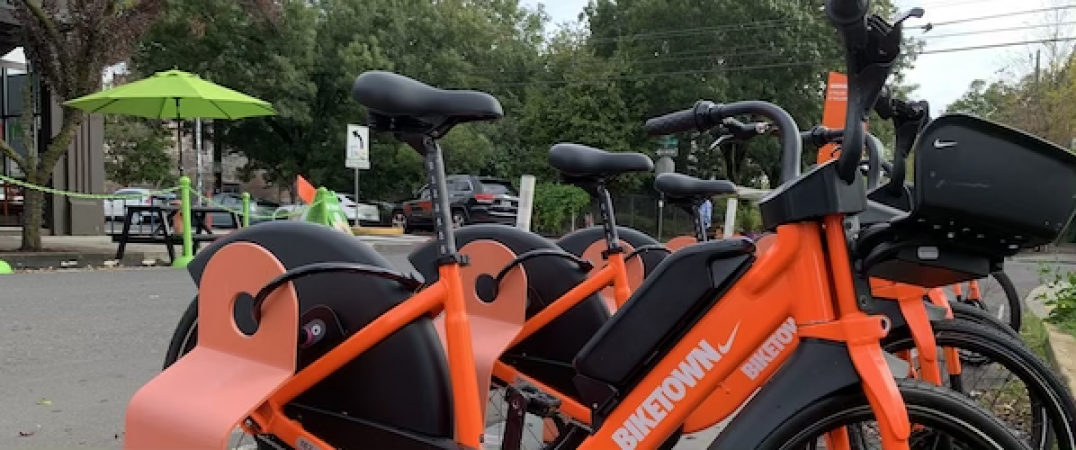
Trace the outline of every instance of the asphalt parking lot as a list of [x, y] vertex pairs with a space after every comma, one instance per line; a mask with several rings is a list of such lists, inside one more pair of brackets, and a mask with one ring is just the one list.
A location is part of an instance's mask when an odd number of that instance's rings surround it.
[[[120, 449], [125, 405], [136, 389], [160, 371], [164, 353], [177, 319], [195, 293], [195, 288], [182, 269], [152, 269], [43, 272], [16, 274], [0, 278], [3, 293], [2, 324], [0, 328], [0, 382], [5, 394], [4, 408], [0, 409], [0, 449]], [[1022, 296], [1039, 283], [1033, 263], [1013, 263], [1007, 267]], [[388, 258], [402, 269], [410, 270], [403, 254], [389, 254]]]

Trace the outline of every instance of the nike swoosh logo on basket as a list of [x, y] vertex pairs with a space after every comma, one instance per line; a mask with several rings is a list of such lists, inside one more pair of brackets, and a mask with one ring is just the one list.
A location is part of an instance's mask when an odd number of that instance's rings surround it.
[[933, 142], [933, 146], [938, 149], [952, 147], [957, 145], [957, 142], [953, 141], [944, 141], [940, 139], [937, 139]]

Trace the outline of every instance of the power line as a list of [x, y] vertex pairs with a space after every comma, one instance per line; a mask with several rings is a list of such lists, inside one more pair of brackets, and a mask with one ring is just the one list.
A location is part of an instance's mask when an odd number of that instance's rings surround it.
[[1067, 37], [1065, 38], [1059, 38], [1025, 41], [983, 45], [964, 47], [933, 50], [924, 51], [920, 54], [935, 54], [956, 52], [965, 51], [971, 51], [1016, 46], [1051, 43], [1076, 41], [1076, 37]]
[[[768, 55], [777, 53], [786, 54], [794, 54], [801, 51], [816, 52], [820, 49], [816, 46], [808, 44], [787, 46], [778, 48], [771, 48], [763, 44], [751, 44], [716, 50], [709, 48], [669, 54], [655, 57], [638, 58], [631, 62], [636, 65], [667, 64], [675, 64], [687, 62], [713, 60], [733, 60], [744, 57]], [[976, 35], [998, 33], [1030, 27], [1015, 27], [1008, 29], [983, 30], [935, 35], [926, 35], [914, 38], [923, 41], [969, 35]], [[491, 74], [519, 74], [530, 73], [530, 70], [479, 69], [470, 73], [478, 75]], [[562, 68], [586, 68], [605, 64], [605, 60], [577, 62], [560, 66]]]
[[[681, 28], [650, 31], [625, 35], [601, 37], [592, 37], [587, 41], [592, 44], [603, 44], [625, 42], [642, 42], [646, 41], [693, 37], [717, 33], [738, 32], [756, 32], [776, 28], [788, 27], [805, 24], [804, 20], [794, 19], [766, 19], [755, 21], [746, 21], [688, 28]], [[1016, 11], [1007, 13], [930, 23], [925, 25], [907, 26], [906, 29], [923, 29], [949, 25], [997, 19], [1017, 15], [1023, 15], [1063, 10], [1076, 8], [1076, 4]], [[957, 4], [973, 4], [991, 0], [979, 0], [959, 3]], [[929, 8], [924, 7], [927, 11], [927, 17], [929, 17]], [[950, 7], [955, 4], [945, 4]], [[817, 17], [824, 17], [821, 13]]]
[[959, 19], [943, 22], [931, 23], [927, 25], [912, 27], [908, 28], [918, 28], [933, 27], [949, 25], [1001, 18], [1006, 18], [1017, 15], [1022, 15], [1049, 12], [1058, 11], [1068, 9], [1076, 9], [1076, 5], [1061, 6], [1011, 12], [963, 19]]
[[915, 38], [919, 39], [937, 39], [985, 34], [1008, 32], [1040, 28], [1067, 26], [1072, 25], [1076, 25], [1076, 22], [1061, 22], [1057, 23], [1030, 25], [1015, 27], [988, 29], [990, 30], [977, 30], [944, 34], [924, 34]]
[[[733, 66], [694, 70], [673, 71], [615, 77], [597, 78], [574, 80], [538, 80], [526, 82], [504, 83], [487, 83], [483, 86], [503, 87], [518, 86], [543, 85], [579, 84], [602, 83], [616, 81], [625, 81], [691, 75], [702, 75], [716, 73], [761, 70], [768, 70], [819, 65], [838, 65], [843, 63], [838, 59], [825, 59], [821, 60], [795, 61], [781, 63]], [[1076, 37], [1034, 40], [985, 45], [949, 48], [923, 51], [919, 54], [935, 54], [971, 51], [1056, 42], [1069, 42], [1076, 41]]]

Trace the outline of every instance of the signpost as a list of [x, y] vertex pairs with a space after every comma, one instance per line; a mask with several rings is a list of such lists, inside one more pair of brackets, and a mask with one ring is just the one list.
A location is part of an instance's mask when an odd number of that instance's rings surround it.
[[519, 202], [517, 210], [517, 227], [525, 231], [530, 231], [531, 225], [536, 179], [533, 175], [526, 174], [521, 177], [519, 196]]
[[359, 170], [370, 170], [369, 145], [369, 128], [365, 126], [350, 124], [347, 127], [345, 167], [354, 169], [355, 195], [356, 208], [358, 208], [359, 196]]
[[[677, 145], [678, 141], [676, 137], [671, 135], [666, 135], [659, 139], [660, 146], [656, 151], [658, 159], [655, 163], [655, 170], [656, 174], [675, 172], [675, 162], [672, 158], [676, 157], [678, 153]], [[658, 205], [657, 236], [659, 240], [661, 239], [663, 224], [663, 217], [664, 201], [660, 197], [657, 204]]]

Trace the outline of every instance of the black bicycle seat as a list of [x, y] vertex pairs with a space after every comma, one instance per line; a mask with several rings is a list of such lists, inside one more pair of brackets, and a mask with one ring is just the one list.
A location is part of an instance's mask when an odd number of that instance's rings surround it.
[[352, 95], [355, 100], [372, 111], [385, 116], [425, 118], [451, 118], [458, 123], [476, 121], [485, 121], [498, 119], [504, 116], [502, 107], [497, 99], [488, 93], [470, 90], [453, 90], [439, 89], [405, 76], [385, 71], [368, 71], [355, 78], [352, 89]]
[[705, 180], [679, 173], [664, 173], [657, 175], [654, 184], [654, 189], [671, 199], [684, 198], [703, 198], [721, 195], [731, 195], [737, 193], [737, 186], [732, 182], [725, 180]]
[[551, 166], [566, 176], [574, 178], [606, 178], [629, 172], [651, 172], [654, 168], [653, 161], [645, 154], [630, 152], [610, 152], [579, 144], [567, 143], [558, 143], [551, 148], [548, 159]]

